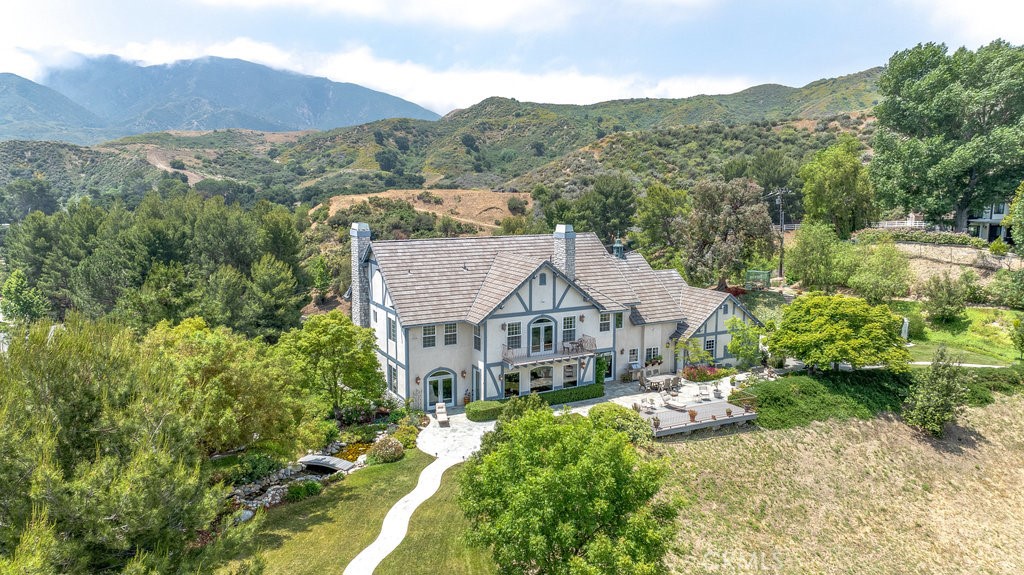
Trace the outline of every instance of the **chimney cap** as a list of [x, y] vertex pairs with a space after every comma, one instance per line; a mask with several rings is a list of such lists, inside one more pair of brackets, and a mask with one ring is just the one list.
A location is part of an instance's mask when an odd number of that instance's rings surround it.
[[575, 233], [572, 224], [557, 224], [554, 234], [557, 237], [564, 237], [568, 238], [575, 237]]
[[370, 229], [368, 223], [359, 222], [355, 222], [351, 224], [350, 235], [354, 237], [370, 237]]

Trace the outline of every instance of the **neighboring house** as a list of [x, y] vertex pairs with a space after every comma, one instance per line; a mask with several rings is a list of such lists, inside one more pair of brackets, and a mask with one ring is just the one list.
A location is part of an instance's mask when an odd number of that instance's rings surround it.
[[1008, 200], [988, 206], [979, 214], [972, 214], [968, 221], [968, 226], [977, 236], [990, 242], [1000, 237], [1005, 242], [1012, 243], [1010, 236], [1009, 229], [1001, 224], [1008, 211]]
[[[553, 235], [498, 236], [371, 242], [369, 225], [352, 224], [352, 322], [376, 330], [378, 357], [391, 393], [429, 411], [437, 402], [460, 406], [468, 400], [493, 399], [594, 383], [620, 377], [631, 364], [662, 356], [661, 372], [674, 371], [683, 366], [674, 353], [678, 338], [695, 338], [721, 365], [734, 363], [726, 348], [730, 338], [724, 323], [732, 317], [758, 321], [729, 293], [690, 287], [675, 270], [653, 270], [640, 253], [624, 253], [619, 243], [610, 255], [594, 233], [575, 234], [571, 226], [559, 225]], [[595, 374], [598, 356], [608, 358], [606, 373]]]

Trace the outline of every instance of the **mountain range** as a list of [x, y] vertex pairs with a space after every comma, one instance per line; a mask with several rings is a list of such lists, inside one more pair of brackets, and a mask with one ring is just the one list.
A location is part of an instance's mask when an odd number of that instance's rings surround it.
[[235, 128], [271, 131], [323, 130], [360, 124], [384, 118], [404, 117], [428, 120], [438, 119], [438, 114], [394, 96], [353, 84], [279, 70], [241, 60], [210, 57], [145, 67], [113, 56], [85, 59], [73, 67], [51, 69], [39, 84], [12, 74], [0, 74], [0, 139], [57, 140], [82, 144], [92, 144], [132, 134], [169, 130], [202, 130]]

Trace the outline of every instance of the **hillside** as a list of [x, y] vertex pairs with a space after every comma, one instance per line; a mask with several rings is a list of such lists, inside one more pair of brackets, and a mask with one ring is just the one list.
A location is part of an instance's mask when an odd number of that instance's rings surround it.
[[[798, 164], [809, 154], [830, 144], [841, 130], [867, 136], [872, 130], [870, 118], [852, 110], [871, 104], [877, 69], [853, 75], [816, 82], [804, 87], [761, 86], [728, 96], [704, 96], [681, 100], [625, 100], [582, 106], [527, 103], [503, 98], [489, 98], [469, 108], [455, 111], [436, 121], [403, 118], [382, 120], [328, 131], [282, 132], [233, 129], [157, 132], [129, 136], [91, 148], [93, 160], [82, 165], [81, 180], [98, 179], [107, 189], [124, 187], [112, 174], [125, 169], [125, 182], [138, 182], [137, 165], [149, 170], [177, 171], [192, 184], [208, 179], [233, 182], [235, 197], [264, 198], [289, 205], [295, 202], [317, 203], [333, 196], [372, 193], [390, 189], [436, 188], [530, 190], [537, 182], [562, 186], [571, 196], [587, 188], [595, 175], [608, 170], [632, 173], [641, 181], [657, 180], [680, 186], [720, 170], [727, 160], [775, 148]], [[16, 157], [31, 156], [36, 143], [9, 142], [5, 148]], [[35, 173], [48, 178], [68, 179], [58, 166], [43, 162]], [[850, 108], [834, 116], [821, 115], [841, 110], [844, 104]], [[802, 114], [795, 119], [769, 119]]]
[[[0, 123], [0, 139], [53, 139], [90, 144], [131, 134], [168, 130], [202, 130], [234, 128], [270, 131], [323, 130], [360, 124], [389, 117], [436, 119], [438, 115], [406, 100], [354, 84], [283, 71], [241, 60], [212, 57], [153, 66], [142, 66], [111, 56], [83, 59], [76, 67], [51, 69], [40, 86], [19, 77], [20, 83], [29, 87], [19, 105], [4, 105], [6, 123]], [[4, 87], [9, 81], [0, 80], [0, 104], [8, 104]]]

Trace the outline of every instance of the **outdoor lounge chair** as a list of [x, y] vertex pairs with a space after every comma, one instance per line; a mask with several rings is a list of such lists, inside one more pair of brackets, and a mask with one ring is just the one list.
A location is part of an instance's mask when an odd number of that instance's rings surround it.
[[450, 424], [449, 419], [447, 413], [445, 404], [438, 402], [435, 407], [435, 416], [438, 422], [439, 426], [444, 427], [448, 427]]

